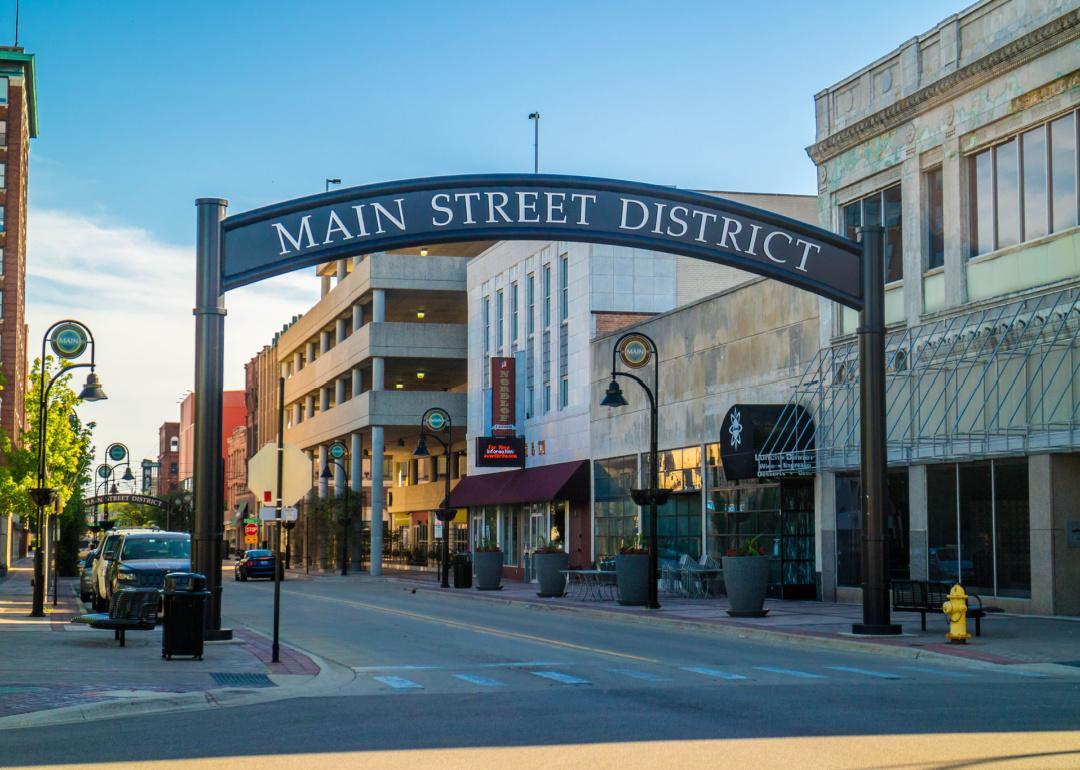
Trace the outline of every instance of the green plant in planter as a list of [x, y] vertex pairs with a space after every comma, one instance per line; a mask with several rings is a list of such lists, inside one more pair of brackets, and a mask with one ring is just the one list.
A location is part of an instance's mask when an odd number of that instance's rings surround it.
[[765, 548], [758, 543], [759, 536], [754, 536], [743, 541], [743, 543], [735, 547], [726, 549], [725, 556], [732, 557], [755, 556], [761, 556], [765, 555]]
[[534, 553], [539, 554], [550, 554], [563, 553], [564, 549], [561, 544], [550, 543], [540, 536], [538, 538], [538, 544], [534, 550]]
[[620, 554], [629, 555], [644, 555], [649, 553], [648, 548], [641, 543], [641, 534], [637, 533], [630, 541], [624, 541], [620, 547]]
[[474, 550], [477, 552], [499, 552], [502, 550], [494, 539], [486, 538], [481, 540]]

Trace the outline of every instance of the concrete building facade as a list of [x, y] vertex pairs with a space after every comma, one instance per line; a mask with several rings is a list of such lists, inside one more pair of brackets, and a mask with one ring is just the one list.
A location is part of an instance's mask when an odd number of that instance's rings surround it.
[[[1080, 523], [1074, 486], [1080, 464], [1080, 231], [1078, 224], [1080, 93], [1080, 4], [1073, 0], [987, 0], [975, 3], [815, 96], [817, 139], [807, 150], [818, 168], [820, 224], [849, 235], [862, 223], [885, 227], [888, 382], [889, 518], [891, 569], [895, 577], [955, 581], [1010, 611], [1080, 615]], [[854, 600], [859, 596], [860, 491], [857, 470], [858, 402], [854, 314], [830, 302], [821, 302], [821, 354], [805, 371], [794, 400], [813, 413], [816, 421], [817, 558], [824, 597]]]

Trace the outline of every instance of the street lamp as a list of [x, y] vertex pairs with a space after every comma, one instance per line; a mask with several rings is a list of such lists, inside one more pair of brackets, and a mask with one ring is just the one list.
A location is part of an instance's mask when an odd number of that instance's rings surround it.
[[326, 178], [325, 181], [326, 185], [325, 186], [325, 191], [328, 192], [330, 185], [340, 185], [342, 180], [339, 178]]
[[528, 118], [534, 122], [534, 174], [538, 174], [538, 137], [540, 114], [537, 110], [529, 114]]
[[[431, 457], [426, 442], [426, 437], [434, 438], [443, 448], [447, 461], [445, 480], [445, 495], [441, 505], [436, 511], [436, 516], [443, 526], [441, 578], [441, 587], [449, 589], [449, 538], [450, 524], [457, 512], [449, 506], [450, 488], [450, 442], [452, 442], [452, 425], [450, 415], [442, 408], [429, 408], [422, 417], [420, 433], [417, 445], [412, 454], [414, 458]], [[438, 434], [444, 431], [448, 436], [445, 442]]]
[[[671, 491], [659, 488], [658, 471], [659, 460], [657, 451], [658, 395], [659, 380], [658, 371], [659, 357], [655, 342], [647, 335], [637, 332], [623, 334], [616, 342], [612, 351], [611, 380], [599, 405], [607, 407], [620, 407], [628, 405], [617, 380], [619, 376], [638, 382], [648, 397], [650, 409], [650, 479], [648, 488], [631, 490], [633, 500], [638, 506], [649, 508], [647, 608], [659, 609], [657, 588], [658, 578], [658, 538], [657, 507], [666, 503]], [[639, 377], [631, 373], [617, 370], [617, 356], [629, 369], [641, 369], [653, 362], [655, 392]]]
[[350, 484], [348, 472], [344, 465], [336, 460], [346, 457], [345, 445], [340, 442], [335, 442], [330, 446], [329, 453], [333, 459], [327, 460], [320, 474], [321, 479], [329, 480], [333, 477], [329, 468], [331, 464], [342, 470], [345, 485], [344, 506], [344, 514], [338, 518], [342, 528], [341, 555], [341, 576], [345, 576], [349, 573], [347, 569], [348, 561], [347, 538], [349, 524], [351, 523], [349, 501]]
[[[28, 491], [32, 501], [37, 507], [36, 527], [37, 535], [34, 563], [34, 584], [31, 617], [44, 617], [44, 566], [42, 548], [44, 533], [44, 508], [54, 501], [57, 489], [44, 487], [47, 473], [46, 448], [48, 417], [48, 398], [52, 387], [60, 377], [76, 368], [90, 368], [85, 385], [79, 395], [79, 401], [97, 401], [107, 398], [95, 372], [95, 347], [93, 335], [83, 323], [70, 319], [66, 319], [50, 325], [43, 337], [42, 344], [38, 407], [38, 431], [37, 487]], [[61, 361], [60, 369], [45, 384], [46, 368], [46, 346], [50, 344], [53, 351]], [[83, 356], [89, 346], [91, 360], [87, 363], [65, 363]]]

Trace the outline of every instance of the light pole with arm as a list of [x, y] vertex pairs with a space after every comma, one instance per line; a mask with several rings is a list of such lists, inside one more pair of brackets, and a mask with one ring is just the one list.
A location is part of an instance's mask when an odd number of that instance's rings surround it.
[[[46, 444], [48, 433], [48, 400], [51, 389], [58, 379], [75, 368], [89, 368], [90, 372], [78, 400], [95, 401], [107, 399], [95, 371], [95, 346], [92, 332], [83, 324], [70, 318], [51, 324], [43, 337], [39, 377], [37, 487], [29, 491], [31, 499], [37, 507], [34, 570], [34, 582], [31, 617], [44, 617], [44, 566], [42, 548], [44, 536], [44, 507], [52, 503], [56, 493], [56, 489], [45, 487], [47, 472], [47, 459]], [[46, 346], [51, 343], [54, 354], [64, 362], [81, 357], [89, 347], [91, 357], [89, 363], [62, 363], [60, 369], [51, 377], [46, 385]]]
[[347, 576], [348, 554], [347, 539], [348, 527], [351, 522], [350, 513], [350, 485], [348, 471], [343, 463], [333, 458], [346, 458], [346, 453], [343, 442], [333, 442], [328, 453], [330, 457], [326, 462], [320, 474], [320, 478], [328, 480], [332, 478], [332, 474], [330, 470], [330, 465], [334, 465], [342, 471], [344, 480], [344, 512], [339, 521], [342, 527], [341, 558], [341, 576]]
[[[426, 437], [434, 438], [442, 447], [447, 460], [447, 466], [445, 476], [445, 494], [442, 503], [436, 512], [436, 516], [443, 525], [441, 579], [440, 586], [449, 589], [449, 540], [450, 524], [456, 514], [456, 510], [449, 507], [450, 487], [450, 445], [452, 441], [452, 425], [450, 415], [442, 408], [428, 408], [422, 417], [420, 435], [413, 456], [419, 458], [431, 456], [426, 444]], [[444, 431], [447, 435], [445, 442], [438, 434]]]
[[[650, 410], [650, 479], [648, 488], [632, 490], [633, 501], [641, 507], [649, 506], [648, 544], [648, 567], [647, 608], [659, 610], [658, 591], [658, 535], [657, 508], [667, 501], [671, 491], [659, 488], [658, 475], [658, 392], [659, 380], [658, 371], [659, 357], [655, 342], [647, 335], [637, 332], [629, 332], [619, 337], [612, 349], [611, 380], [600, 406], [619, 407], [628, 405], [616, 378], [623, 377], [637, 382], [647, 394]], [[639, 369], [646, 367], [651, 359], [653, 363], [655, 393], [639, 376], [617, 370], [617, 356], [628, 368]]]

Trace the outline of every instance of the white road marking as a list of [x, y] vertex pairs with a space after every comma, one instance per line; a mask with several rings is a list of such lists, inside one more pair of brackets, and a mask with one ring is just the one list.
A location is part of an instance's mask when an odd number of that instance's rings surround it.
[[453, 676], [456, 678], [472, 684], [488, 687], [492, 687], [503, 686], [502, 682], [477, 675], [467, 674], [454, 674]]
[[671, 678], [661, 676], [647, 672], [628, 669], [609, 669], [610, 672], [645, 681], [660, 682], [672, 681]]
[[823, 675], [806, 672], [792, 669], [773, 667], [757, 666], [756, 669], [763, 671], [800, 678], [811, 679], [821, 679], [828, 678]]
[[411, 680], [394, 676], [375, 676], [374, 679], [395, 689], [423, 689], [423, 686]]
[[361, 673], [387, 671], [408, 671], [431, 670], [438, 670], [442, 668], [441, 666], [429, 665], [384, 665], [380, 666], [352, 667], [354, 672]]
[[705, 667], [685, 667], [682, 669], [690, 672], [721, 679], [733, 681], [738, 680], [746, 680], [748, 677], [719, 670]]
[[976, 675], [972, 673], [955, 671], [944, 669], [930, 667], [914, 666], [907, 665], [898, 667], [905, 670], [942, 676], [956, 678], [972, 678]]
[[536, 676], [552, 680], [564, 684], [571, 685], [592, 684], [589, 681], [581, 678], [555, 671], [530, 671], [530, 673]]
[[844, 666], [828, 666], [827, 668], [834, 670], [856, 674], [883, 679], [896, 680], [903, 679], [900, 675], [884, 672], [869, 670], [856, 667]]

